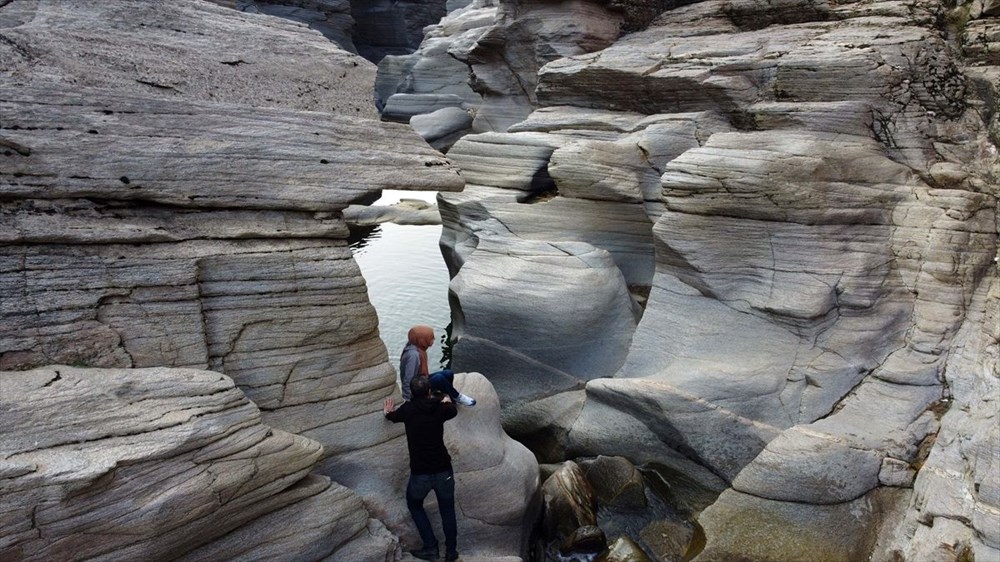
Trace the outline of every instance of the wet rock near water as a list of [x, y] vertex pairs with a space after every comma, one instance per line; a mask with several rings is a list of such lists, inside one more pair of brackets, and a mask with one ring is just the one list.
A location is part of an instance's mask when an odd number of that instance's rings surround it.
[[397, 204], [383, 206], [351, 205], [343, 211], [344, 222], [350, 226], [372, 226], [386, 222], [402, 225], [435, 225], [441, 223], [437, 206], [423, 200], [402, 198]]
[[613, 508], [630, 509], [641, 509], [647, 506], [645, 485], [642, 474], [633, 464], [623, 457], [600, 456], [593, 461], [581, 463], [587, 479], [595, 490], [596, 500], [600, 505]]
[[[680, 514], [652, 489], [647, 489], [641, 472], [624, 457], [601, 457], [542, 466], [543, 483], [542, 487], [543, 509], [534, 557], [545, 561], [568, 560], [591, 562], [605, 558], [645, 560], [648, 553], [655, 560], [663, 562], [678, 562], [691, 550], [697, 551], [700, 547], [696, 542], [699, 532], [686, 515]], [[590, 523], [592, 514], [596, 523]]]
[[596, 558], [594, 562], [654, 562], [646, 554], [643, 549], [627, 536], [623, 536], [615, 540], [606, 551]]
[[545, 536], [559, 539], [568, 537], [579, 528], [585, 526], [596, 526], [596, 501], [591, 487], [579, 465], [572, 461], [567, 461], [542, 483], [542, 529]]
[[569, 556], [575, 554], [596, 554], [604, 551], [607, 545], [607, 539], [603, 531], [598, 526], [581, 526], [572, 532], [560, 545], [559, 552], [565, 556]]

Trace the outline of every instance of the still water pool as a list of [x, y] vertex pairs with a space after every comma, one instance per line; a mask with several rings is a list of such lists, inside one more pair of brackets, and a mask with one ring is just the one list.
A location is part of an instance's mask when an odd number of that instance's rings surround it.
[[[438, 341], [428, 352], [431, 371], [437, 370], [442, 363], [441, 337], [450, 322], [450, 313], [448, 301], [448, 272], [438, 245], [442, 229], [441, 225], [415, 226], [384, 223], [374, 227], [353, 229], [351, 249], [367, 283], [369, 298], [378, 313], [380, 334], [387, 348], [390, 362], [398, 369], [398, 359], [406, 342], [408, 329], [415, 324], [425, 324], [433, 327]], [[372, 205], [392, 205], [404, 197], [435, 202], [436, 192], [406, 192], [385, 190], [382, 197]]]

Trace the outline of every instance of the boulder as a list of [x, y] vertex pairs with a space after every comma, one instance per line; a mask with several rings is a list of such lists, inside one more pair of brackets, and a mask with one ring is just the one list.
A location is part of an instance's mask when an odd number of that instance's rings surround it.
[[882, 511], [897, 500], [902, 490], [880, 489], [849, 502], [820, 506], [794, 502], [784, 502], [759, 498], [732, 490], [725, 491], [714, 504], [705, 510], [698, 519], [708, 539], [705, 547], [693, 560], [698, 562], [733, 559], [768, 560], [796, 560], [835, 561], [865, 559], [874, 543], [877, 526]]
[[693, 545], [695, 537], [695, 531], [688, 525], [665, 519], [652, 521], [640, 531], [639, 536], [648, 547], [655, 560], [666, 560], [673, 561], [686, 559], [687, 554]]
[[533, 504], [540, 482], [537, 462], [529, 450], [506, 434], [501, 425], [501, 405], [499, 397], [488, 379], [477, 372], [456, 373], [455, 385], [461, 392], [475, 397], [478, 403], [472, 408], [461, 407], [460, 416], [452, 423], [446, 424], [445, 443], [452, 455], [456, 476], [457, 505], [464, 521], [459, 523], [459, 535], [468, 547], [463, 547], [465, 552], [485, 556], [510, 556], [519, 554], [526, 543], [534, 515]]
[[638, 544], [632, 539], [625, 534], [614, 541], [605, 552], [601, 553], [595, 560], [595, 562], [652, 562], [652, 560]]
[[397, 539], [388, 533], [367, 533], [381, 525], [372, 520], [358, 494], [311, 471], [322, 457], [322, 444], [263, 425], [259, 409], [223, 374], [195, 369], [84, 369], [58, 365], [33, 370], [0, 372], [3, 389], [0, 399], [0, 466], [6, 482], [0, 495], [5, 513], [0, 529], [0, 557], [21, 560], [76, 560], [88, 558], [204, 560], [237, 557], [249, 559], [320, 560], [338, 556], [355, 541], [363, 542], [367, 551], [356, 560], [384, 561], [398, 550]]
[[[539, 468], [534, 456], [524, 446], [508, 437], [501, 427], [499, 398], [489, 381], [478, 372], [455, 374], [455, 386], [462, 392], [476, 398], [477, 404], [473, 407], [459, 406], [458, 416], [445, 424], [444, 440], [451, 456], [456, 482], [456, 502], [459, 548], [464, 557], [494, 559], [518, 556], [527, 542], [537, 507], [533, 503], [539, 487]], [[408, 476], [406, 445], [402, 440], [387, 440], [385, 445], [370, 451], [359, 451], [351, 455], [352, 463], [377, 473], [364, 478], [353, 477], [347, 484], [352, 487], [375, 488], [378, 494], [365, 495], [371, 511], [387, 522], [408, 549], [419, 548], [421, 543], [405, 505], [405, 489]], [[380, 420], [367, 420], [368, 424], [380, 427], [384, 439], [397, 433], [393, 430], [402, 425]], [[431, 495], [424, 504], [441, 540], [436, 502]], [[402, 462], [394, 460], [402, 450]]]
[[446, 107], [427, 114], [414, 115], [410, 120], [411, 127], [435, 149], [446, 151], [460, 138], [471, 131], [472, 117], [467, 111], [454, 107]]
[[441, 220], [436, 205], [420, 199], [407, 199], [403, 198], [397, 204], [381, 206], [353, 205], [346, 208], [343, 212], [344, 221], [351, 226], [372, 226], [386, 222], [390, 222], [401, 225], [433, 225], [440, 224]]
[[597, 525], [596, 514], [597, 506], [593, 492], [583, 472], [575, 462], [567, 461], [546, 479], [541, 488], [542, 498], [542, 528], [544, 537], [561, 542], [582, 527], [593, 527]]
[[604, 532], [598, 526], [581, 526], [572, 532], [562, 543], [559, 549], [560, 553], [567, 556], [574, 554], [596, 554], [602, 552], [607, 547], [607, 540]]
[[[608, 253], [587, 244], [574, 242], [539, 242], [511, 239], [482, 239], [451, 283], [454, 324], [453, 366], [457, 369], [482, 371], [497, 388], [507, 404], [543, 398], [558, 393], [581, 388], [586, 380], [609, 376], [619, 368], [627, 340], [635, 325], [632, 303], [624, 279]], [[505, 410], [505, 428], [517, 435], [514, 423]], [[609, 345], [609, 340], [620, 341], [621, 345]], [[608, 352], [608, 347], [617, 348], [619, 352]], [[499, 293], [495, 288], [506, 287]]]
[[598, 504], [603, 507], [627, 509], [640, 509], [646, 507], [647, 503], [645, 492], [645, 486], [642, 475], [636, 467], [624, 457], [598, 456], [595, 460], [581, 463], [584, 469], [588, 481], [594, 490]]

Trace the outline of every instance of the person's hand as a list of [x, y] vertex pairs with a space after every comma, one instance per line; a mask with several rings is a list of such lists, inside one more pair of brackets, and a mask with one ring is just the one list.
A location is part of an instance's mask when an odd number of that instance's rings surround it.
[[395, 407], [395, 403], [393, 398], [389, 397], [384, 400], [383, 407], [383, 411], [385, 415], [393, 411]]
[[452, 400], [450, 396], [448, 395], [444, 395], [441, 399], [441, 403], [452, 403]]

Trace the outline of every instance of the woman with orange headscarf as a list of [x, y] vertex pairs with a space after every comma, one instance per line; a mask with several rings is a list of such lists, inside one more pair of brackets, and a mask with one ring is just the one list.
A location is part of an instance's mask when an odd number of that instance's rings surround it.
[[426, 350], [434, 344], [435, 339], [433, 330], [430, 326], [422, 325], [412, 326], [408, 333], [408, 342], [400, 355], [400, 373], [402, 394], [405, 400], [411, 400], [410, 389], [410, 381], [417, 375], [429, 377], [433, 391], [447, 393], [456, 403], [468, 406], [475, 406], [476, 400], [457, 391], [453, 386], [454, 372], [448, 369], [429, 374], [428, 361]]

